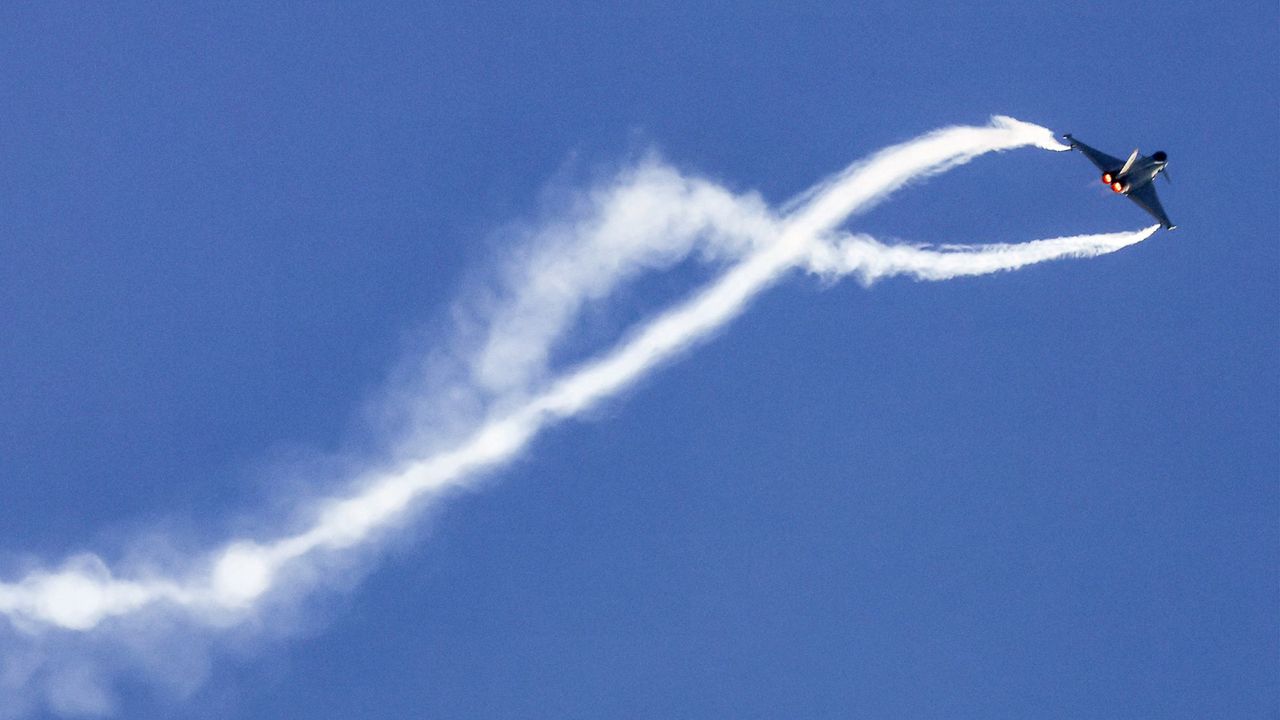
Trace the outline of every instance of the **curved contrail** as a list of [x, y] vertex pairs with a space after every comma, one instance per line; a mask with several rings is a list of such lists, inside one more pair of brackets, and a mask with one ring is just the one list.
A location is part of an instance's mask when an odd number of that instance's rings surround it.
[[[393, 524], [426, 499], [474, 481], [478, 473], [512, 460], [542, 431], [615, 395], [741, 313], [753, 298], [795, 268], [834, 277], [854, 274], [866, 284], [885, 276], [905, 274], [925, 281], [990, 273], [1061, 258], [1097, 256], [1149, 238], [1157, 226], [1134, 232], [1059, 238], [1015, 244], [934, 247], [886, 245], [866, 236], [839, 233], [840, 225], [906, 184], [960, 165], [982, 154], [1027, 146], [1066, 151], [1045, 128], [998, 116], [987, 126], [946, 128], [884, 150], [821, 183], [790, 204], [785, 214], [777, 217], [759, 204], [714, 188], [690, 186], [657, 204], [663, 222], [623, 254], [623, 260], [602, 270], [604, 290], [637, 268], [627, 251], [640, 257], [663, 231], [689, 239], [718, 233], [734, 241], [741, 258], [690, 298], [648, 320], [607, 352], [546, 382], [505, 411], [491, 416], [455, 446], [370, 477], [358, 493], [321, 502], [310, 526], [301, 532], [265, 539], [236, 538], [194, 564], [196, 569], [167, 577], [118, 577], [92, 554], [75, 558], [58, 569], [42, 569], [0, 586], [0, 612], [22, 631], [36, 633], [49, 628], [88, 633], [110, 618], [135, 614], [157, 605], [182, 611], [197, 620], [224, 623], [253, 609], [279, 582], [283, 571], [306, 558], [368, 543], [376, 532]], [[563, 329], [576, 306], [592, 293], [579, 284], [544, 282], [536, 298], [555, 298], [524, 308], [535, 317], [545, 307], [549, 326], [536, 331], [537, 337], [502, 335], [485, 347], [545, 359], [546, 346]], [[642, 224], [647, 218], [626, 208]]]

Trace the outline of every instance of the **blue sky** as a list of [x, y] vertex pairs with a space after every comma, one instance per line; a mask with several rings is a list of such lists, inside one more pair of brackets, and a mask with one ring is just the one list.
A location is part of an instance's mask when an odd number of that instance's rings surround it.
[[[511, 225], [542, 216], [566, 188], [586, 186], [655, 147], [672, 165], [779, 204], [853, 160], [935, 128], [1006, 114], [1076, 135], [1113, 154], [1165, 149], [1174, 181], [1159, 191], [1178, 229], [1112, 255], [936, 284], [891, 278], [871, 288], [795, 275], [767, 293], [727, 329], [587, 417], [550, 430], [521, 460], [415, 522], [342, 589], [320, 593], [278, 630], [210, 639], [198, 681], [180, 697], [139, 672], [115, 681], [119, 716], [268, 717], [1247, 717], [1274, 714], [1280, 701], [1280, 340], [1276, 194], [1280, 21], [1273, 3], [1177, 8], [1162, 3], [953, 9], [884, 2], [856, 7], [582, 10], [566, 6], [476, 9], [468, 5], [296, 8], [261, 5], [101, 10], [69, 5], [0, 11], [0, 565], [2, 581], [85, 550], [113, 559], [153, 534], [176, 547], [206, 549], [243, 530], [261, 531], [289, 501], [343, 485], [337, 458], [375, 454], [382, 442], [375, 409], [397, 367], [445, 338], [451, 305], [518, 248]], [[1017, 149], [907, 189], [850, 226], [883, 237], [935, 243], [997, 242], [1142, 228], [1148, 216], [1104, 190], [1084, 157]], [[590, 349], [705, 280], [705, 270], [684, 265], [639, 284], [579, 332]], [[0, 645], [23, 642], [6, 627]]]

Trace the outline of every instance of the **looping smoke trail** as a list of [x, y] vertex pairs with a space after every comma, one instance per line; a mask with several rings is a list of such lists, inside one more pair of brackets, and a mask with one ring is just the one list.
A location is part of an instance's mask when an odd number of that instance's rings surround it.
[[[1136, 232], [1048, 239], [1021, 244], [941, 247], [886, 245], [864, 235], [839, 234], [839, 225], [909, 183], [951, 169], [985, 153], [1027, 146], [1066, 151], [1046, 128], [996, 116], [988, 126], [946, 128], [884, 150], [813, 187], [775, 215], [755, 197], [736, 197], [718, 187], [651, 166], [621, 183], [600, 202], [597, 216], [575, 231], [579, 245], [550, 263], [532, 265], [506, 312], [493, 319], [490, 336], [475, 364], [474, 382], [478, 387], [525, 400], [488, 420], [452, 448], [367, 479], [361, 492], [323, 502], [307, 530], [271, 540], [235, 539], [185, 573], [170, 577], [117, 578], [95, 555], [76, 557], [57, 570], [40, 570], [12, 583], [0, 583], [0, 611], [19, 629], [33, 634], [49, 628], [86, 632], [109, 618], [132, 615], [155, 605], [183, 611], [196, 620], [210, 622], [250, 611], [277, 583], [283, 570], [309, 556], [365, 544], [424, 500], [473, 481], [478, 472], [510, 461], [549, 425], [578, 414], [636, 382], [647, 373], [743, 312], [750, 300], [795, 268], [834, 278], [854, 273], [866, 285], [891, 274], [936, 280], [1008, 270], [1059, 258], [1090, 257], [1112, 252], [1150, 237], [1156, 227]], [[696, 241], [741, 258], [696, 295], [647, 321], [608, 352], [547, 382], [537, 383], [551, 344], [564, 332], [580, 306], [645, 268], [667, 265], [688, 253]], [[508, 377], [496, 377], [493, 368], [508, 366], [514, 356], [518, 369]]]

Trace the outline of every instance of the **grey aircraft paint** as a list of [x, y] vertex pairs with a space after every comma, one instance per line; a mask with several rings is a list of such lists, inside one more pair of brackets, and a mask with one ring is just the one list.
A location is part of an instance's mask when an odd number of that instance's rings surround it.
[[1128, 197], [1159, 221], [1164, 228], [1171, 230], [1176, 228], [1165, 212], [1158, 198], [1153, 182], [1156, 176], [1166, 171], [1168, 157], [1162, 150], [1150, 156], [1140, 156], [1136, 148], [1126, 161], [1102, 152], [1076, 139], [1069, 133], [1062, 136], [1069, 141], [1072, 149], [1079, 150], [1103, 173], [1101, 180], [1115, 192]]

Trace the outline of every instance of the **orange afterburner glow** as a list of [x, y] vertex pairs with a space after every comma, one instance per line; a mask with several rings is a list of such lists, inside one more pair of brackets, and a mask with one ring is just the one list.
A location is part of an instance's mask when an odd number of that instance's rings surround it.
[[1114, 192], [1119, 193], [1123, 192], [1125, 186], [1121, 182], [1117, 181], [1111, 184], [1111, 187]]
[[1102, 182], [1105, 184], [1111, 184], [1113, 179], [1111, 173], [1107, 172], [1102, 175]]

